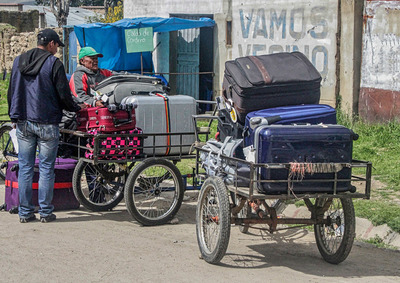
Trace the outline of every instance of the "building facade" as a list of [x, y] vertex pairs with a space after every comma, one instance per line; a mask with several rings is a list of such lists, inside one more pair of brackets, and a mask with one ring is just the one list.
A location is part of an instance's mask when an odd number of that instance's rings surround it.
[[155, 38], [157, 46], [153, 56], [157, 72], [177, 72], [182, 67], [179, 58], [185, 56], [187, 50], [180, 50], [179, 44], [184, 41], [189, 42], [199, 41], [198, 61], [206, 60], [207, 69], [200, 67], [200, 77], [203, 71], [213, 71], [213, 96], [219, 95], [221, 89], [225, 62], [242, 56], [268, 54], [276, 52], [286, 52], [299, 51], [305, 54], [321, 74], [323, 78], [321, 92], [321, 103], [336, 106], [337, 101], [341, 101], [341, 107], [351, 113], [358, 111], [358, 104], [361, 58], [363, 1], [319, 0], [306, 1], [302, 0], [293, 1], [282, 0], [266, 1], [254, 0], [240, 1], [242, 0], [196, 1], [170, 0], [151, 2], [140, 0], [124, 0], [124, 17], [129, 18], [148, 16], [198, 18], [204, 16], [212, 18], [217, 23], [212, 32], [208, 32], [207, 37], [202, 36], [203, 31], [196, 32], [184, 31], [179, 31], [177, 35], [170, 35], [158, 34]]

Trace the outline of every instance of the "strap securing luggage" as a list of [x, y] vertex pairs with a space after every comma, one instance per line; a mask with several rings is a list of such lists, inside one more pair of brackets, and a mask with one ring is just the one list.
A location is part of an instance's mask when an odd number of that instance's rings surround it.
[[[155, 95], [163, 98], [164, 100], [165, 107], [166, 123], [166, 133], [170, 133], [171, 131], [170, 111], [169, 104], [169, 99], [167, 95], [166, 94], [158, 93], [154, 93]], [[168, 134], [167, 139], [167, 146], [165, 155], [169, 155], [170, 152], [171, 138]]]

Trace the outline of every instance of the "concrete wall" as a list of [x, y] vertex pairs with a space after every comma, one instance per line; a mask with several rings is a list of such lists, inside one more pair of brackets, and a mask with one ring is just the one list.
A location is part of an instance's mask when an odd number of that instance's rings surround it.
[[[398, 1], [340, 0], [277, 0], [271, 1], [249, 0], [224, 0], [218, 1], [212, 0], [194, 1], [165, 0], [156, 2], [124, 0], [124, 17], [151, 16], [158, 16], [167, 17], [171, 14], [213, 14], [217, 25], [214, 28], [214, 68], [215, 74], [214, 85], [215, 95], [221, 88], [225, 61], [251, 54], [264, 54], [282, 51], [291, 51], [298, 50], [306, 55], [320, 72], [323, 78], [322, 87], [321, 102], [335, 106], [337, 102], [341, 102], [341, 108], [350, 114], [358, 114], [361, 73], [361, 60], [363, 51], [362, 46], [363, 14], [365, 3], [380, 2], [388, 4]], [[227, 21], [232, 21], [232, 44], [228, 45], [226, 41], [226, 31]]]
[[367, 1], [365, 12], [365, 21], [363, 37], [363, 50], [361, 82], [359, 112], [361, 117], [368, 121], [374, 122], [379, 121], [383, 122], [395, 119], [400, 121], [400, 1]]
[[363, 16], [364, 0], [348, 0], [344, 1], [340, 0], [339, 27], [339, 44], [340, 48], [337, 55], [338, 59], [338, 76], [337, 85], [341, 103], [341, 108], [349, 114], [358, 114], [358, 96], [360, 84], [361, 52], [362, 54], [362, 34]]
[[0, 11], [4, 11], [2, 10], [9, 11], [23, 11], [23, 4], [15, 3], [0, 3]]
[[[215, 74], [214, 85], [215, 94], [218, 94], [221, 87], [225, 61], [234, 59], [241, 56], [266, 54], [285, 51], [301, 51], [312, 61], [323, 77], [321, 103], [335, 105], [336, 97], [336, 45], [338, 0], [330, 0], [321, 1], [315, 0], [310, 1], [300, 0], [295, 1], [279, 0], [267, 2], [256, 0], [242, 1], [238, 0], [212, 1], [208, 0], [202, 1], [160, 1], [154, 2], [125, 0], [124, 5], [124, 17], [151, 16], [157, 16], [168, 17], [172, 14], [212, 14], [216, 23], [214, 30], [214, 45], [215, 55], [214, 70]], [[226, 29], [227, 21], [232, 21], [232, 44], [227, 46], [226, 37]]]
[[268, 4], [262, 4], [256, 0], [239, 1], [233, 0], [233, 35], [232, 58], [250, 55], [272, 54], [270, 53], [299, 51], [306, 55], [321, 74], [323, 79], [322, 86], [321, 103], [335, 105], [336, 69], [335, 59], [337, 46], [336, 42], [337, 22], [337, 13], [338, 9], [337, 0], [317, 1], [308, 1], [300, 0], [296, 1], [278, 0], [272, 1]]

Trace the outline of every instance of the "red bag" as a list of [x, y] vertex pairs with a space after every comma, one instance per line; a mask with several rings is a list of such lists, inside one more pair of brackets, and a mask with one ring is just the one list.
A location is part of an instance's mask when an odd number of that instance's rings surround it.
[[91, 107], [84, 109], [80, 110], [77, 114], [77, 119], [78, 125], [77, 130], [86, 132], [92, 129], [98, 129], [102, 132], [106, 133], [119, 131], [130, 130], [134, 129], [136, 125], [135, 108], [128, 111], [122, 110], [118, 110], [114, 112], [110, 112], [107, 107]]

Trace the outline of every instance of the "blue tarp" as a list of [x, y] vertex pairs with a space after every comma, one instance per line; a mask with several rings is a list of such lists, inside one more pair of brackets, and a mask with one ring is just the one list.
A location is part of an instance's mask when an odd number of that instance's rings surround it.
[[[125, 71], [140, 72], [141, 68], [141, 53], [126, 53], [126, 46], [124, 41], [125, 29], [152, 27], [154, 32], [166, 32], [186, 29], [206, 27], [211, 27], [215, 25], [214, 21], [208, 18], [202, 18], [199, 20], [190, 20], [178, 18], [140, 17], [141, 18], [123, 19], [114, 23], [100, 23], [86, 24], [74, 26], [74, 30], [78, 39], [80, 46], [91, 46], [98, 52], [102, 53], [104, 57], [99, 59], [99, 67], [116, 71]], [[148, 72], [153, 72], [153, 67], [152, 56], [151, 52], [142, 52], [143, 64], [143, 71]]]

